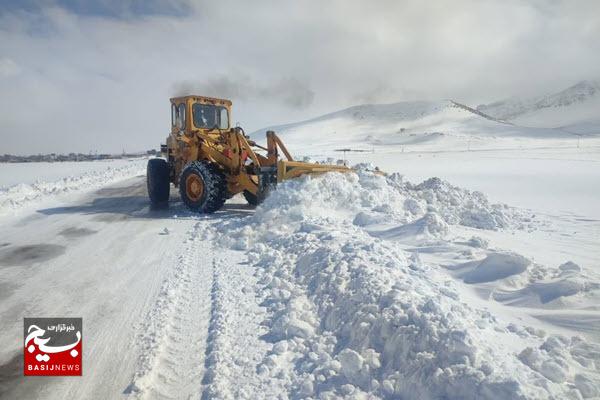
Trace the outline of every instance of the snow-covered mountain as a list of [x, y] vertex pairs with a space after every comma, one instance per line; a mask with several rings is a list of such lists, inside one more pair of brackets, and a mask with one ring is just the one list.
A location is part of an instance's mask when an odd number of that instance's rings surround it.
[[377, 146], [419, 146], [443, 145], [445, 148], [458, 145], [464, 147], [466, 142], [488, 142], [492, 139], [517, 140], [525, 139], [572, 138], [571, 134], [554, 129], [525, 128], [509, 122], [502, 121], [481, 111], [451, 100], [434, 101], [402, 102], [390, 104], [377, 104], [359, 105], [308, 120], [284, 125], [273, 126], [256, 131], [251, 136], [260, 141], [264, 140], [264, 131], [275, 130], [296, 151], [306, 155], [308, 149], [317, 146], [321, 149], [360, 148], [370, 149]]
[[570, 87], [557, 93], [531, 98], [514, 97], [488, 104], [478, 106], [477, 110], [502, 120], [509, 121], [518, 125], [551, 128], [563, 128], [574, 133], [591, 134], [598, 133], [600, 129], [600, 82], [594, 81], [582, 81]]
[[330, 150], [343, 148], [368, 149], [378, 146], [435, 146], [447, 149], [451, 147], [465, 147], [465, 143], [477, 145], [491, 145], [491, 140], [498, 144], [498, 139], [504, 145], [517, 143], [521, 147], [525, 140], [565, 139], [573, 141], [575, 133], [590, 136], [600, 134], [600, 82], [583, 81], [558, 93], [529, 99], [516, 97], [473, 108], [453, 100], [402, 102], [390, 104], [374, 104], [358, 105], [307, 120], [289, 124], [272, 126], [254, 132], [251, 136], [260, 141], [264, 140], [265, 131], [274, 130], [300, 154], [311, 154], [310, 149]]

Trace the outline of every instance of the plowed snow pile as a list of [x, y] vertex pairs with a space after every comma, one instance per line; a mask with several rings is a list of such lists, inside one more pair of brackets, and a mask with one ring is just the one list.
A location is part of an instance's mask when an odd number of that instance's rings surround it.
[[[329, 174], [316, 178], [308, 177], [281, 185], [251, 217], [226, 221], [218, 228], [217, 239], [226, 246], [247, 252], [251, 263], [258, 268], [260, 297], [269, 312], [267, 340], [274, 345], [258, 367], [259, 382], [256, 387], [279, 386], [292, 398], [354, 398], [459, 399], [578, 398], [598, 395], [600, 359], [600, 347], [579, 338], [547, 334], [540, 329], [515, 324], [468, 300], [473, 296], [473, 285], [503, 284], [503, 296], [510, 297], [513, 290], [538, 292], [548, 301], [553, 286], [526, 283], [535, 268], [531, 261], [519, 255], [501, 251], [487, 252], [485, 240], [475, 237], [466, 246], [472, 249], [450, 266], [423, 262], [417, 252], [407, 250], [407, 245], [451, 246], [448, 236], [452, 226], [457, 224], [484, 229], [535, 229], [535, 221], [527, 212], [489, 203], [483, 194], [460, 189], [438, 179], [431, 179], [419, 185], [406, 184], [398, 174], [386, 177], [362, 171], [358, 174]], [[566, 266], [566, 274], [577, 273]]]

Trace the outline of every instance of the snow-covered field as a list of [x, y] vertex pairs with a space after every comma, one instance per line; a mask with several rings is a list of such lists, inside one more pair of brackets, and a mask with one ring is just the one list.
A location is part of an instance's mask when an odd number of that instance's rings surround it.
[[94, 161], [88, 162], [64, 162], [0, 163], [0, 214], [13, 214], [22, 210], [52, 201], [59, 201], [65, 199], [65, 194], [93, 188], [98, 188], [117, 181], [144, 173], [146, 160], [140, 157], [139, 159]]
[[373, 153], [348, 153], [345, 158], [351, 163], [370, 162], [387, 171], [400, 172], [410, 180], [416, 182], [435, 176], [440, 177], [460, 186], [483, 192], [494, 201], [532, 209], [541, 212], [555, 213], [560, 212], [577, 214], [589, 217], [600, 218], [600, 208], [598, 204], [600, 193], [600, 139], [589, 139], [580, 142], [580, 148], [575, 145], [559, 145], [541, 148], [494, 149], [479, 151], [448, 151], [444, 150], [423, 152], [419, 151], [403, 152], [391, 149]]
[[66, 177], [70, 177], [78, 175], [98, 173], [103, 172], [108, 169], [116, 169], [130, 165], [132, 160], [128, 159], [121, 159], [117, 160], [107, 160], [72, 162], [42, 162], [20, 163], [0, 163], [0, 188], [5, 189], [16, 185], [23, 184], [33, 185], [37, 182], [52, 182], [59, 181]]
[[[17, 164], [0, 171], [3, 185], [24, 184], [0, 191], [0, 314], [5, 328], [0, 332], [0, 394], [7, 398], [243, 398], [396, 399], [575, 399], [600, 397], [600, 201], [600, 138], [591, 130], [581, 139], [557, 126], [521, 127], [452, 102], [424, 102], [377, 106], [359, 106], [305, 122], [275, 128], [294, 154], [321, 160], [331, 158], [376, 165], [389, 174], [376, 175], [363, 163], [358, 173], [307, 177], [285, 183], [255, 210], [237, 196], [213, 216], [188, 213], [173, 191], [169, 210], [151, 210], [146, 197], [143, 160], [107, 164], [111, 168], [91, 169], [77, 163], [67, 174], [49, 171], [35, 184]], [[84, 342], [83, 377], [30, 379], [21, 376], [23, 316], [83, 316]], [[580, 103], [559, 101], [555, 114]], [[343, 147], [364, 152], [336, 152]]]

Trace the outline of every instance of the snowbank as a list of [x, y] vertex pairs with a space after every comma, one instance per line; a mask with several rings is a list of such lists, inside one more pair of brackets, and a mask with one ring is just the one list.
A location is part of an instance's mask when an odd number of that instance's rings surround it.
[[523, 229], [531, 225], [534, 216], [502, 204], [490, 204], [485, 195], [477, 191], [471, 191], [454, 186], [437, 178], [431, 178], [416, 186], [409, 183], [405, 184], [407, 194], [417, 200], [425, 201], [429, 207], [434, 207], [449, 224], [457, 224], [482, 229], [494, 230], [502, 228], [512, 228]]
[[[46, 173], [41, 165], [37, 174], [39, 178], [34, 183], [20, 183], [12, 186], [0, 187], [0, 214], [19, 209], [30, 204], [70, 192], [86, 189], [98, 188], [114, 182], [145, 173], [146, 159], [133, 159], [125, 163], [97, 163], [94, 169], [81, 172], [76, 170], [62, 171], [63, 178], [55, 180], [45, 179]], [[51, 171], [46, 175], [54, 177], [55, 172]], [[71, 163], [71, 168], [77, 168], [77, 163]], [[29, 164], [23, 166], [30, 168]], [[60, 163], [55, 163], [60, 167]]]
[[[507, 207], [490, 205], [484, 195], [457, 188], [434, 178], [419, 185], [406, 184], [397, 174], [387, 177], [362, 172], [358, 174], [330, 174], [317, 178], [308, 177], [282, 184], [252, 216], [219, 224], [216, 232], [218, 242], [236, 249], [247, 251], [251, 263], [257, 267], [261, 297], [271, 316], [265, 323], [269, 329], [267, 339], [274, 345], [257, 368], [264, 385], [280, 385], [299, 398], [458, 398], [465, 399], [574, 398], [592, 393], [598, 382], [599, 349], [579, 338], [570, 339], [561, 349], [570, 356], [559, 357], [555, 351], [542, 350], [544, 343], [562, 339], [502, 321], [485, 309], [469, 305], [461, 289], [462, 281], [453, 281], [442, 266], [422, 262], [417, 253], [406, 252], [399, 244], [410, 240], [414, 243], [440, 243], [448, 232], [449, 224], [460, 224], [487, 229], [529, 226], [531, 218]], [[525, 273], [531, 262], [520, 255], [497, 253], [466, 266], [463, 278], [468, 283], [483, 283]], [[473, 242], [480, 249], [488, 245], [476, 237]], [[583, 344], [594, 351], [578, 351]]]

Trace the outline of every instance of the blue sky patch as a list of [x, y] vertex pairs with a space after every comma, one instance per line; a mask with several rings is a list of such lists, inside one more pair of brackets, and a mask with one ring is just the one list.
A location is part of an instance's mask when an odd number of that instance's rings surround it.
[[45, 7], [56, 6], [63, 8], [77, 15], [124, 19], [135, 19], [136, 17], [151, 16], [184, 16], [188, 14], [191, 8], [187, 1], [179, 0], [170, 0], [166, 1], [156, 0], [99, 0], [95, 1], [79, 0], [24, 0], [20, 1], [6, 0], [0, 0], [0, 14], [17, 11], [37, 12]]

